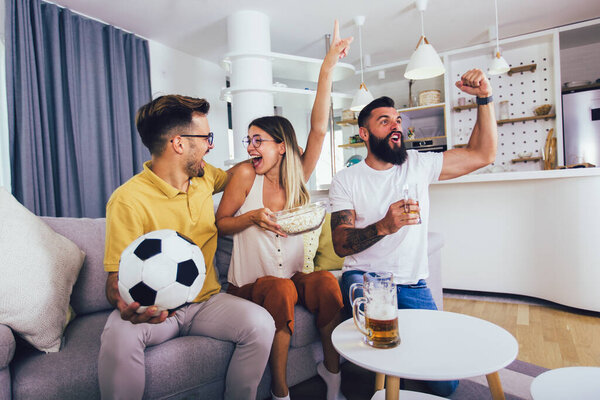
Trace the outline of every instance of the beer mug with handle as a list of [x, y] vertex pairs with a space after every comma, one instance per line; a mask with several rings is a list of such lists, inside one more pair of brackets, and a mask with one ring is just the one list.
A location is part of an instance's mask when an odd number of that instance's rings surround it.
[[[363, 283], [355, 283], [350, 286], [349, 293], [352, 303], [354, 323], [359, 331], [364, 335], [364, 339], [367, 344], [377, 348], [389, 348], [397, 346], [400, 342], [398, 330], [397, 301], [397, 294], [392, 273], [384, 272], [368, 272], [363, 275]], [[354, 298], [355, 290], [362, 287], [363, 293], [361, 297]], [[364, 309], [361, 309], [361, 305], [364, 305]]]

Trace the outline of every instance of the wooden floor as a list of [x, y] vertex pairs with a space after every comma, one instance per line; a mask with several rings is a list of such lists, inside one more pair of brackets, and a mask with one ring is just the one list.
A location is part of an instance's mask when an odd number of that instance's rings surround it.
[[444, 297], [444, 310], [454, 312], [466, 314], [487, 320], [504, 328], [516, 338], [519, 344], [519, 351], [517, 359], [551, 369], [570, 366], [600, 366], [600, 317], [594, 313], [578, 312], [574, 310], [565, 310], [558, 307], [497, 302], [450, 298]]

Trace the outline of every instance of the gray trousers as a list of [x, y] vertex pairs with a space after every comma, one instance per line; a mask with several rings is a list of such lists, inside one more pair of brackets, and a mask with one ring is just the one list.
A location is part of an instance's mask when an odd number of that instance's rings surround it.
[[98, 362], [99, 383], [102, 399], [141, 399], [144, 393], [145, 377], [144, 351], [146, 347], [157, 345], [177, 336], [200, 335], [222, 340], [234, 342], [236, 346], [227, 371], [226, 382], [225, 399], [256, 399], [258, 385], [264, 372], [269, 356], [275, 331], [274, 321], [265, 309], [249, 301], [224, 293], [218, 293], [205, 302], [187, 305], [176, 311], [175, 315], [159, 324], [135, 324], [121, 319], [119, 310], [115, 310], [110, 314], [101, 337], [101, 345]]

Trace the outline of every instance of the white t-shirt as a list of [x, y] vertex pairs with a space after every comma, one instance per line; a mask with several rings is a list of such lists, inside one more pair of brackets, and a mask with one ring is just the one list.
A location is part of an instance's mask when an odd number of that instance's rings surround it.
[[402, 191], [404, 184], [417, 184], [422, 224], [401, 227], [395, 234], [388, 235], [364, 251], [345, 257], [343, 270], [388, 271], [393, 273], [395, 284], [411, 284], [428, 277], [427, 240], [427, 231], [429, 211], [429, 201], [428, 190], [429, 184], [438, 180], [441, 172], [443, 161], [443, 153], [425, 153], [409, 150], [406, 162], [402, 165], [381, 171], [373, 169], [366, 164], [364, 160], [353, 166], [340, 171], [333, 179], [329, 192], [331, 211], [355, 210], [355, 228], [364, 228], [382, 219], [386, 214], [390, 205], [403, 198]]

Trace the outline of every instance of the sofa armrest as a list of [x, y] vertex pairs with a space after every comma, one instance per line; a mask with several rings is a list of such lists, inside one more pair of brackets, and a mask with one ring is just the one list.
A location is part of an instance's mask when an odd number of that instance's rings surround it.
[[14, 336], [12, 331], [7, 325], [0, 324], [0, 370], [8, 366], [12, 360], [15, 352], [16, 344]]

